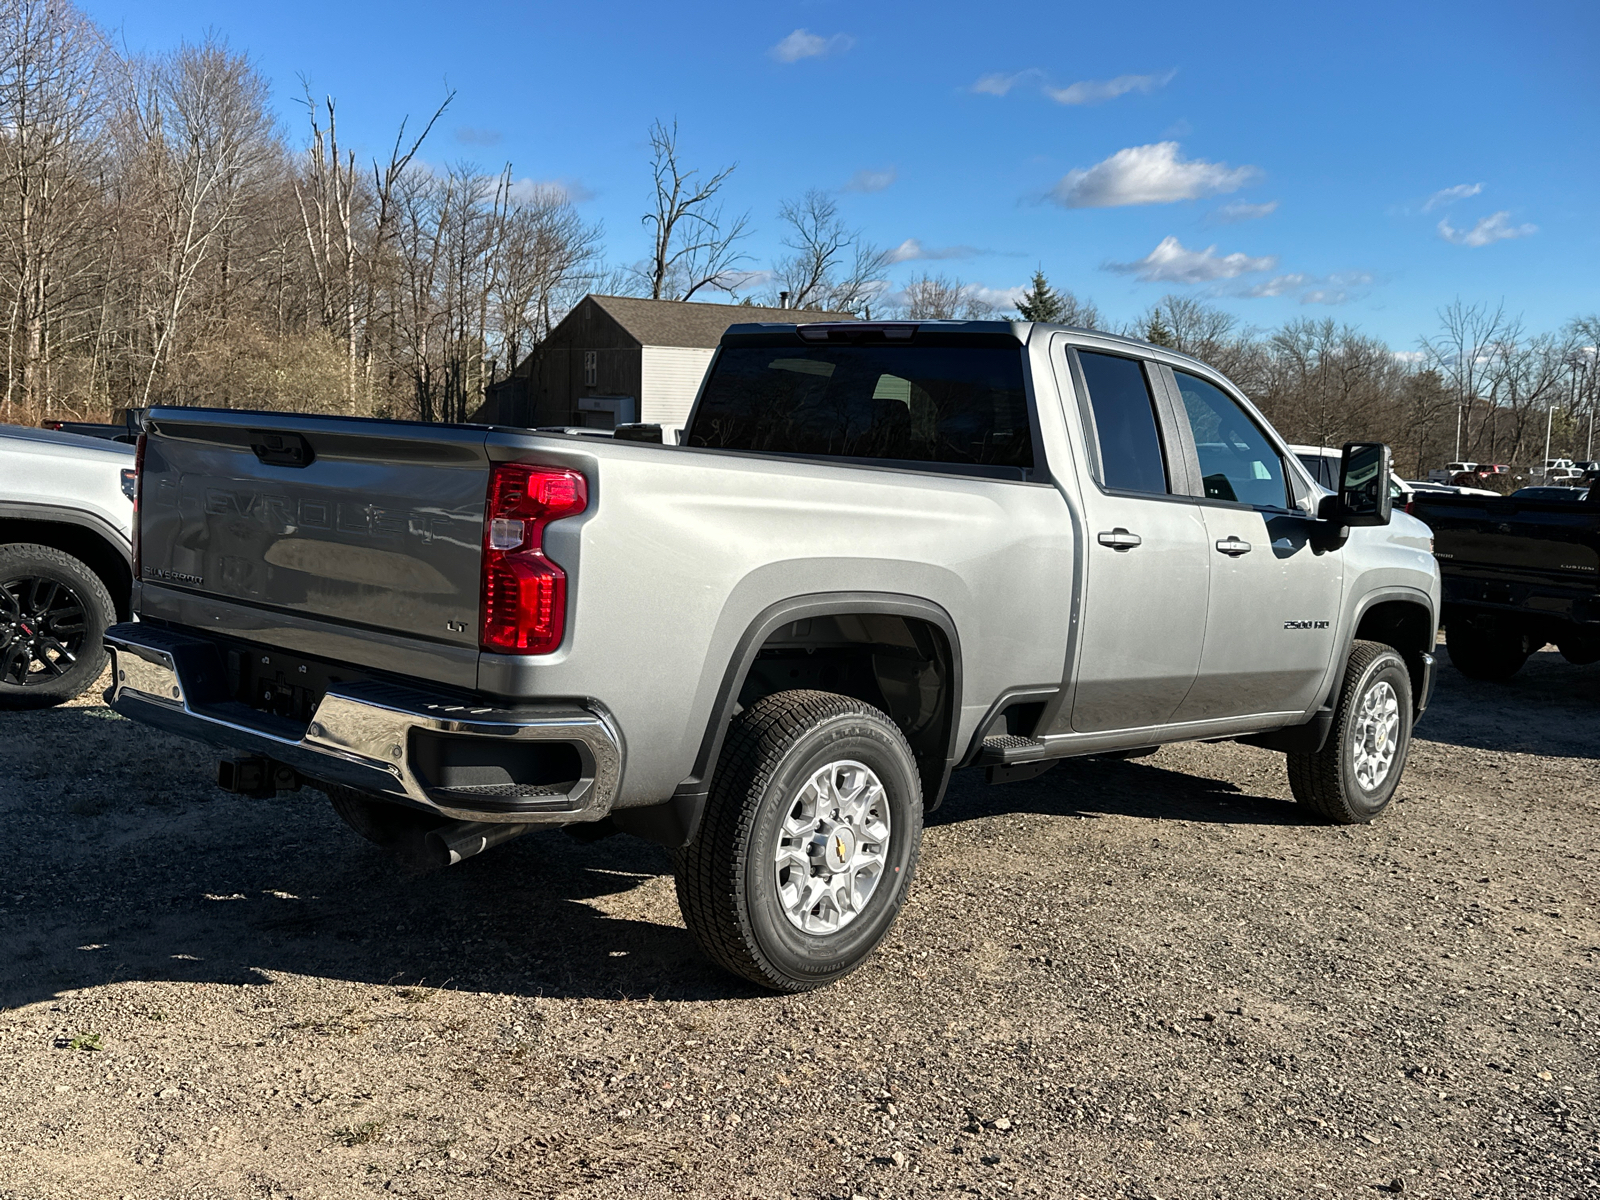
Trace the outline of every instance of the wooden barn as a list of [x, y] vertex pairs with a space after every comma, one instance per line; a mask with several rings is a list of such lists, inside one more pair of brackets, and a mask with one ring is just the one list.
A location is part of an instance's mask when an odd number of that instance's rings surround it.
[[848, 313], [590, 295], [581, 300], [507, 380], [492, 386], [474, 421], [521, 426], [583, 426], [603, 428], [638, 421], [662, 424], [670, 442], [684, 423], [716, 346], [729, 325], [750, 322], [804, 323], [855, 319]]

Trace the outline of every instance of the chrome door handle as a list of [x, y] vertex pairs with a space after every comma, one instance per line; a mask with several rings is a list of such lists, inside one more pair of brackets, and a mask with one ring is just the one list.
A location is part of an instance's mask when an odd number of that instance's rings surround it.
[[1097, 536], [1098, 542], [1102, 545], [1110, 547], [1120, 552], [1125, 552], [1142, 544], [1141, 537], [1121, 527], [1117, 527], [1110, 531], [1100, 532]]
[[1216, 542], [1216, 549], [1220, 552], [1231, 557], [1237, 557], [1250, 552], [1252, 548], [1251, 544], [1234, 536], [1231, 536]]

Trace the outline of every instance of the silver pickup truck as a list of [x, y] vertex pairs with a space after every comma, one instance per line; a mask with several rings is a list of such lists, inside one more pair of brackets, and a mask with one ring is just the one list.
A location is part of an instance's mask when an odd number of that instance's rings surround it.
[[815, 988], [854, 968], [887, 933], [911, 884], [925, 811], [938, 807], [953, 769], [984, 766], [993, 782], [1030, 777], [1069, 755], [1131, 756], [1177, 740], [1238, 739], [1285, 752], [1296, 799], [1332, 822], [1369, 822], [1389, 804], [1431, 687], [1440, 585], [1426, 527], [1389, 507], [1387, 447], [1347, 446], [1338, 493], [1322, 490], [1238, 391], [1204, 364], [1141, 342], [1048, 325], [990, 322], [735, 325], [724, 336], [678, 446], [481, 427], [158, 407], [147, 419], [139, 483], [137, 623], [111, 630], [117, 712], [236, 752], [221, 768], [224, 786], [259, 794], [311, 784], [365, 837], [455, 861], [542, 824], [582, 835], [627, 831], [672, 847], [684, 919], [711, 959], [779, 991]]

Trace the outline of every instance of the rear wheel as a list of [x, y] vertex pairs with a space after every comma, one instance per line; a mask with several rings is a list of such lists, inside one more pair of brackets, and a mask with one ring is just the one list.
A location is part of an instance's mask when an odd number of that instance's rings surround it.
[[1482, 681], [1501, 682], [1508, 680], [1520, 670], [1532, 652], [1537, 649], [1531, 637], [1522, 631], [1496, 624], [1477, 625], [1459, 621], [1449, 624], [1446, 633], [1446, 646], [1452, 665], [1469, 678]]
[[729, 731], [696, 840], [674, 857], [677, 893], [686, 923], [705, 953], [725, 969], [775, 991], [800, 992], [831, 983], [859, 966], [887, 933], [905, 900], [920, 845], [923, 812], [918, 766], [902, 733], [883, 712], [855, 698], [815, 691], [789, 691], [766, 697], [740, 714]]
[[1400, 779], [1408, 752], [1413, 711], [1409, 669], [1395, 649], [1377, 642], [1358, 641], [1353, 644], [1328, 738], [1320, 750], [1310, 753], [1292, 753], [1286, 756], [1290, 783], [1295, 799], [1335, 824], [1368, 824], [1387, 808]]
[[20, 543], [0, 546], [0, 709], [30, 709], [56, 705], [77, 697], [97, 680], [107, 661], [103, 635], [116, 618], [114, 604], [102, 580], [82, 560], [48, 546]]

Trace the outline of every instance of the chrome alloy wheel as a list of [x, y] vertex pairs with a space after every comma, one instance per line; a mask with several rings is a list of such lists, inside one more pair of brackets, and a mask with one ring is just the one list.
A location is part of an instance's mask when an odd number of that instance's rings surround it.
[[805, 933], [827, 935], [838, 931], [862, 913], [884, 878], [891, 831], [888, 801], [882, 782], [872, 769], [857, 761], [843, 759], [823, 766], [801, 787], [778, 828], [773, 860], [780, 904], [790, 923]]
[[1356, 715], [1353, 754], [1356, 780], [1363, 790], [1372, 792], [1386, 780], [1397, 754], [1400, 717], [1398, 698], [1394, 687], [1387, 681], [1379, 680], [1370, 687], [1362, 697]]

